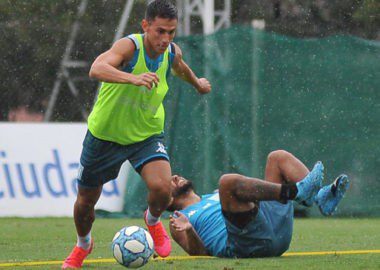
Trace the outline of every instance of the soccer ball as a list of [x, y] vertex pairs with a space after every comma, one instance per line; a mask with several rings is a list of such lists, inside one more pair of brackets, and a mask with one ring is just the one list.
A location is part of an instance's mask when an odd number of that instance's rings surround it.
[[112, 244], [112, 250], [114, 258], [122, 265], [129, 268], [137, 268], [142, 266], [146, 264], [154, 251], [154, 247], [153, 240], [150, 234], [144, 229], [140, 227], [136, 226], [131, 226], [129, 227], [125, 227], [116, 233], [113, 239]]

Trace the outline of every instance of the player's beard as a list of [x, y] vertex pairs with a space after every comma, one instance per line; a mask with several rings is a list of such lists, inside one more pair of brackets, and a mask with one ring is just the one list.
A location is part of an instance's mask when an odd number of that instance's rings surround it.
[[186, 180], [185, 184], [184, 184], [180, 187], [178, 189], [174, 190], [172, 196], [175, 198], [186, 194], [190, 191], [192, 191], [194, 190], [194, 186], [192, 181], [188, 180]]
[[[187, 181], [183, 186], [182, 186], [174, 191], [173, 192], [172, 194], [173, 198], [177, 198], [181, 196], [186, 196], [187, 193], [194, 190], [193, 183], [192, 181], [188, 180]], [[176, 204], [174, 199], [173, 202], [168, 206], [166, 210], [172, 212], [173, 212], [176, 210], [181, 210], [182, 208], [177, 205]]]

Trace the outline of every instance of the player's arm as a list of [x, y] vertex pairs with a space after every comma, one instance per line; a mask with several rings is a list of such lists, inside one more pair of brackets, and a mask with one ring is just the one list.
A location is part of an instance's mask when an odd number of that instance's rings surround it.
[[209, 255], [202, 241], [188, 220], [186, 216], [181, 213], [176, 211], [175, 213], [176, 217], [171, 216], [169, 225], [172, 238], [191, 256], [196, 256], [196, 255], [200, 256], [205, 255], [203, 256]]
[[128, 62], [132, 59], [135, 50], [135, 46], [132, 40], [128, 38], [123, 38], [114, 43], [114, 45], [107, 51], [98, 56], [93, 63], [90, 70], [89, 75], [91, 78], [95, 78], [100, 81], [114, 83], [120, 83], [133, 84], [138, 86], [143, 85], [150, 89], [152, 88], [153, 83], [158, 84], [159, 80], [158, 76], [154, 73], [150, 72], [136, 75], [119, 70], [123, 63]]
[[197, 90], [200, 94], [206, 94], [210, 92], [211, 90], [211, 85], [207, 79], [205, 78], [198, 78], [191, 69], [182, 58], [182, 52], [178, 45], [177, 45], [173, 43], [173, 44], [175, 48], [175, 55], [172, 66], [172, 70], [174, 71], [174, 74], [183, 80], [193, 85]]

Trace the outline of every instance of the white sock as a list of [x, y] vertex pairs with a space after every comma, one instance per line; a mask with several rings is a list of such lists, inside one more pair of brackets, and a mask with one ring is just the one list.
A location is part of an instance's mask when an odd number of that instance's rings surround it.
[[86, 250], [88, 250], [90, 248], [91, 242], [91, 230], [86, 236], [82, 237], [78, 235], [77, 236], [77, 246], [78, 246]]
[[156, 224], [160, 221], [160, 217], [156, 217], [152, 215], [148, 207], [146, 218], [147, 224], [151, 226]]

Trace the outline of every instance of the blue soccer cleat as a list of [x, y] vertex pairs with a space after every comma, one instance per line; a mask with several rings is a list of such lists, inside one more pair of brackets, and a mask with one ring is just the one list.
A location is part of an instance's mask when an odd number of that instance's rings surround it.
[[296, 184], [298, 191], [295, 200], [296, 201], [301, 204], [308, 207], [312, 206], [314, 199], [315, 196], [321, 188], [322, 187], [323, 175], [324, 166], [323, 166], [322, 162], [318, 161], [315, 165], [312, 171], [301, 181], [296, 183]]
[[341, 174], [343, 175], [338, 176], [332, 184], [322, 187], [318, 193], [315, 198], [315, 203], [317, 204], [322, 215], [328, 216], [333, 214], [337, 210], [337, 206], [343, 197], [349, 186], [349, 181], [347, 175]]

